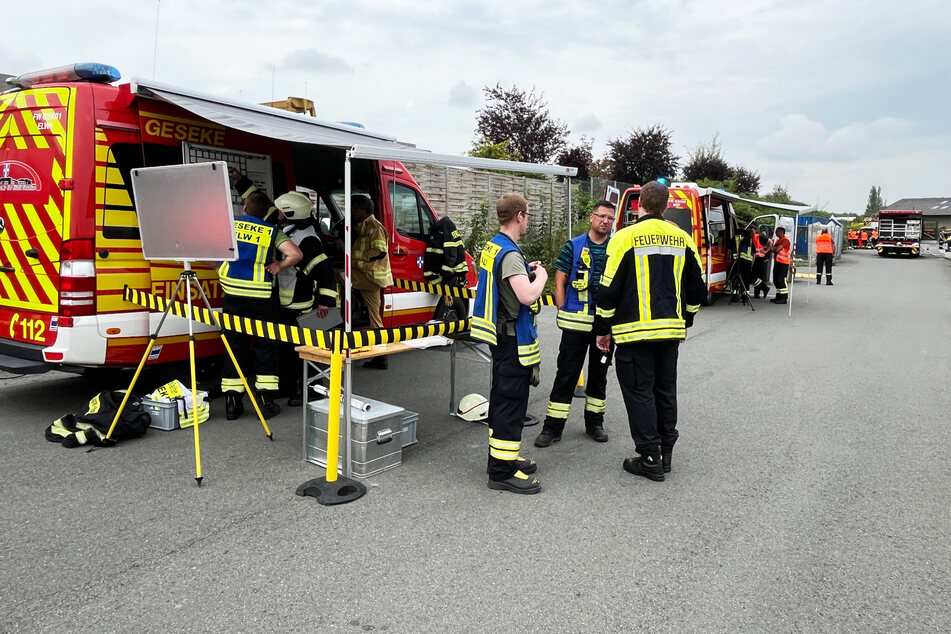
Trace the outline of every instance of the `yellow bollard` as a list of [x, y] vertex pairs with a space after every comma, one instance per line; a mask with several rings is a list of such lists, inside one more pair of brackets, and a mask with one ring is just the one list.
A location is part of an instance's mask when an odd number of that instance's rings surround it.
[[329, 393], [330, 401], [328, 415], [326, 482], [335, 482], [337, 478], [337, 464], [339, 452], [339, 435], [341, 394], [342, 354], [340, 350], [340, 337], [334, 337], [334, 348], [331, 358], [331, 369]]

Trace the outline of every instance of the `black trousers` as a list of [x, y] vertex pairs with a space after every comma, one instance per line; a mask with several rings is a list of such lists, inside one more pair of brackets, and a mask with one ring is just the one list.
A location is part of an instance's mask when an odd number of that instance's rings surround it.
[[765, 257], [755, 257], [752, 266], [753, 290], [758, 291], [763, 291], [768, 292], [769, 288], [766, 278], [767, 264], [766, 266], [767, 260]]
[[527, 413], [531, 373], [531, 368], [520, 365], [516, 337], [499, 335], [498, 344], [490, 347], [492, 359], [492, 385], [490, 395], [488, 416], [489, 438], [489, 458], [488, 463], [490, 479], [498, 481], [511, 477], [517, 470], [514, 462], [518, 457], [525, 418]]
[[[254, 373], [256, 379], [254, 386], [257, 391], [276, 391], [278, 387], [278, 364], [279, 342], [231, 331], [225, 335], [246, 378]], [[274, 322], [277, 317], [277, 301], [273, 298], [262, 299], [232, 296], [226, 294], [223, 299], [222, 308], [223, 312], [239, 317]], [[229, 356], [225, 354], [222, 369], [222, 390], [243, 392], [244, 388], [240, 385], [239, 374]], [[249, 372], [253, 368], [253, 373]]]
[[789, 264], [775, 262], [773, 268], [773, 280], [777, 296], [788, 294], [786, 279], [789, 269]]
[[818, 253], [816, 257], [817, 275], [822, 275], [824, 267], [827, 275], [831, 276], [834, 256], [834, 253]]
[[637, 453], [642, 455], [655, 454], [671, 449], [678, 439], [677, 422], [677, 364], [679, 352], [679, 339], [653, 342], [642, 342], [618, 345], [615, 357], [616, 372], [627, 412], [631, 434]]
[[[597, 336], [592, 332], [586, 332], [563, 330], [558, 354], [556, 375], [550, 395], [544, 426], [560, 435], [563, 431], [578, 380], [586, 358], [588, 358], [588, 371], [585, 389], [586, 400], [584, 415], [586, 426], [603, 426], [607, 378], [608, 369], [611, 363], [611, 354], [605, 355], [596, 345]], [[606, 355], [607, 360], [604, 364], [600, 362]]]

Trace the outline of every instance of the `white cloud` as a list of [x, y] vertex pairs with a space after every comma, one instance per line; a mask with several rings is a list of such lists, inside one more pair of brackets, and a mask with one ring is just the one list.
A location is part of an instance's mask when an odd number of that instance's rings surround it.
[[474, 108], [478, 102], [478, 92], [462, 80], [450, 89], [448, 103], [452, 106], [462, 108]]
[[902, 145], [910, 130], [908, 122], [892, 117], [881, 118], [868, 123], [855, 122], [830, 131], [821, 123], [799, 113], [782, 117], [778, 129], [757, 140], [756, 147], [764, 158], [775, 160], [850, 160], [868, 156], [880, 152], [894, 151], [896, 147]]
[[602, 127], [602, 123], [596, 115], [592, 114], [588, 114], [579, 119], [572, 129], [572, 132], [583, 134], [594, 132]]
[[353, 73], [353, 68], [342, 58], [324, 53], [313, 48], [309, 48], [293, 51], [284, 58], [283, 65], [289, 69], [315, 73]]

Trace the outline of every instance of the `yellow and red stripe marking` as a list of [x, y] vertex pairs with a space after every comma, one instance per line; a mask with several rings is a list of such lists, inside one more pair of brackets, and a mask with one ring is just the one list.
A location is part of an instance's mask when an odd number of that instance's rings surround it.
[[[5, 230], [0, 236], [0, 266], [13, 268], [15, 273], [0, 276], [0, 304], [8, 308], [47, 311], [55, 311], [58, 301], [58, 278], [60, 245], [68, 228], [68, 193], [59, 189], [59, 180], [71, 176], [70, 160], [72, 120], [67, 109], [73, 94], [69, 88], [44, 88], [0, 95], [0, 163], [17, 162], [38, 176], [38, 190], [7, 191], [0, 215], [5, 220]], [[31, 249], [37, 250], [37, 257], [29, 258], [24, 254]]]

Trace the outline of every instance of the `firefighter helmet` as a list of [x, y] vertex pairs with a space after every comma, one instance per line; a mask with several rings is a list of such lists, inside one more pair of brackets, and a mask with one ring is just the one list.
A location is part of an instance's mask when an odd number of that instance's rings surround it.
[[275, 206], [281, 211], [286, 218], [293, 221], [297, 221], [306, 219], [311, 215], [313, 208], [313, 204], [308, 196], [299, 192], [293, 191], [280, 195], [274, 202]]
[[487, 420], [488, 414], [489, 401], [483, 396], [479, 394], [473, 393], [465, 395], [460, 401], [456, 415], [466, 421], [475, 422]]

